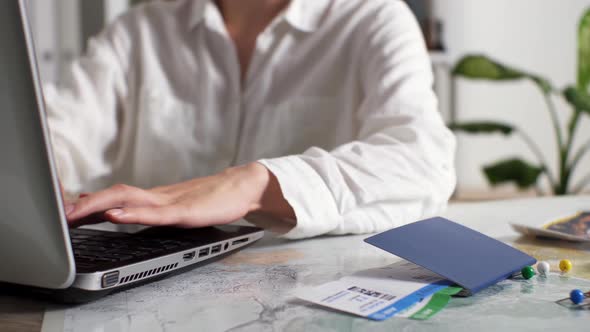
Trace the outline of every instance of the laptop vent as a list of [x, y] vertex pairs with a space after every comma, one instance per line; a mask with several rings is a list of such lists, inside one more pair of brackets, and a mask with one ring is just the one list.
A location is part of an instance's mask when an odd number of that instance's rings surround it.
[[122, 284], [131, 282], [139, 280], [159, 274], [173, 269], [177, 267], [179, 263], [174, 263], [176, 264], [172, 264], [149, 270], [138, 273], [121, 278], [120, 283], [118, 284]]

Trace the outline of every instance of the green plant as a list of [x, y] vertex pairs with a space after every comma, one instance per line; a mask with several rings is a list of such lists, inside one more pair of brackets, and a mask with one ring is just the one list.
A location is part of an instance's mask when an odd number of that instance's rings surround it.
[[[499, 133], [505, 135], [518, 135], [531, 150], [537, 159], [536, 165], [517, 158], [507, 159], [485, 167], [483, 171], [490, 184], [494, 185], [502, 183], [514, 183], [523, 190], [534, 186], [539, 192], [538, 183], [540, 176], [546, 176], [551, 186], [552, 193], [559, 195], [581, 191], [590, 181], [590, 174], [584, 176], [577, 185], [571, 188], [571, 177], [582, 158], [590, 149], [590, 139], [574, 152], [573, 143], [581, 117], [590, 113], [590, 8], [583, 16], [580, 22], [578, 32], [578, 52], [577, 85], [567, 87], [561, 91], [556, 90], [549, 81], [537, 75], [513, 68], [482, 55], [468, 55], [459, 60], [452, 70], [453, 76], [477, 80], [485, 80], [501, 82], [526, 79], [530, 81], [538, 88], [545, 100], [556, 138], [558, 150], [557, 174], [553, 174], [540, 148], [522, 129], [507, 123], [492, 121], [484, 121], [457, 123], [450, 124], [450, 128], [458, 132], [473, 134], [486, 134]], [[573, 110], [566, 127], [562, 129], [552, 97], [560, 94], [571, 106]]]

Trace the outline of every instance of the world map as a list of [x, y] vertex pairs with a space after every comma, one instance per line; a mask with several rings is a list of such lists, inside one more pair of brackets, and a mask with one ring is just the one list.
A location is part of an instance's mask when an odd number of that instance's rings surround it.
[[292, 294], [300, 287], [320, 284], [365, 269], [388, 265], [398, 259], [362, 243], [362, 237], [328, 237], [304, 241], [290, 242], [274, 239], [264, 239], [255, 246], [215, 263], [198, 268], [192, 271], [108, 296], [96, 302], [74, 307], [57, 307], [47, 313], [62, 318], [64, 331], [304, 331], [390, 331], [394, 330], [447, 331], [473, 331], [474, 326], [480, 331], [529, 330], [535, 327], [543, 329], [560, 328], [575, 331], [587, 330], [587, 326], [580, 324], [580, 317], [590, 319], [590, 311], [571, 310], [554, 302], [567, 296], [574, 287], [590, 291], [590, 281], [575, 276], [588, 276], [580, 266], [585, 253], [578, 257], [567, 248], [548, 250], [544, 247], [535, 248], [531, 243], [514, 243], [518, 247], [540, 257], [568, 257], [574, 260], [576, 273], [563, 275], [555, 271], [546, 277], [537, 276], [529, 280], [519, 278], [503, 281], [471, 297], [453, 298], [447, 308], [427, 322], [395, 317], [383, 322], [377, 322], [325, 309], [297, 299]]

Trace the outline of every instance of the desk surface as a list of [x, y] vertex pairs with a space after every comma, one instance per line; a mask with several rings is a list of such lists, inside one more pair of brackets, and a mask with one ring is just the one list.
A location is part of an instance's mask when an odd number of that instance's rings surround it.
[[[374, 322], [310, 305], [293, 297], [292, 293], [298, 287], [323, 283], [360, 270], [387, 265], [398, 259], [366, 244], [361, 240], [367, 236], [346, 236], [342, 237], [325, 237], [299, 241], [286, 241], [270, 237], [264, 238], [254, 246], [223, 260], [186, 273], [110, 296], [93, 303], [75, 307], [50, 307], [45, 310], [42, 331], [275, 331], [352, 331], [363, 330], [388, 331], [400, 329], [427, 331], [472, 331], [475, 326], [481, 331], [558, 329], [572, 331], [585, 330], [590, 319], [590, 312], [572, 311], [552, 303], [575, 287], [590, 290], [590, 281], [555, 274], [546, 279], [537, 277], [529, 281], [506, 281], [494, 286], [471, 298], [455, 298], [443, 312], [426, 322], [395, 318], [382, 322]], [[511, 243], [555, 264], [560, 257], [573, 259], [576, 274], [590, 279], [590, 246], [566, 244], [553, 241], [542, 242], [518, 239], [508, 224], [511, 220], [532, 225], [538, 224], [552, 217], [590, 208], [590, 197], [565, 197], [479, 203], [463, 203], [451, 205], [445, 216], [489, 235]], [[36, 304], [23, 305], [9, 311], [13, 321], [6, 320], [6, 306], [0, 306], [0, 330], [4, 331], [2, 324], [15, 324], [15, 319], [23, 319], [22, 330], [40, 331], [32, 316], [39, 314], [30, 308]], [[0, 305], [17, 301], [0, 297]]]

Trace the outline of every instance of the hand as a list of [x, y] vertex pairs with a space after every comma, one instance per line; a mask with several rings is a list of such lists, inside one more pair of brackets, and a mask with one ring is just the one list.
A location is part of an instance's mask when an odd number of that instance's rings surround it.
[[62, 201], [64, 205], [64, 208], [66, 215], [73, 209], [74, 203], [74, 202], [78, 199], [66, 191], [65, 190], [60, 180], [59, 184], [61, 195]]
[[283, 197], [277, 179], [261, 163], [252, 163], [247, 165], [227, 169], [218, 174], [173, 185], [154, 188], [147, 190], [125, 185], [116, 185], [105, 190], [82, 197], [69, 209], [68, 220], [72, 226], [105, 221], [122, 224], [139, 224], [153, 226], [199, 227], [231, 223], [251, 213], [267, 214], [276, 217], [295, 219], [293, 210]]

